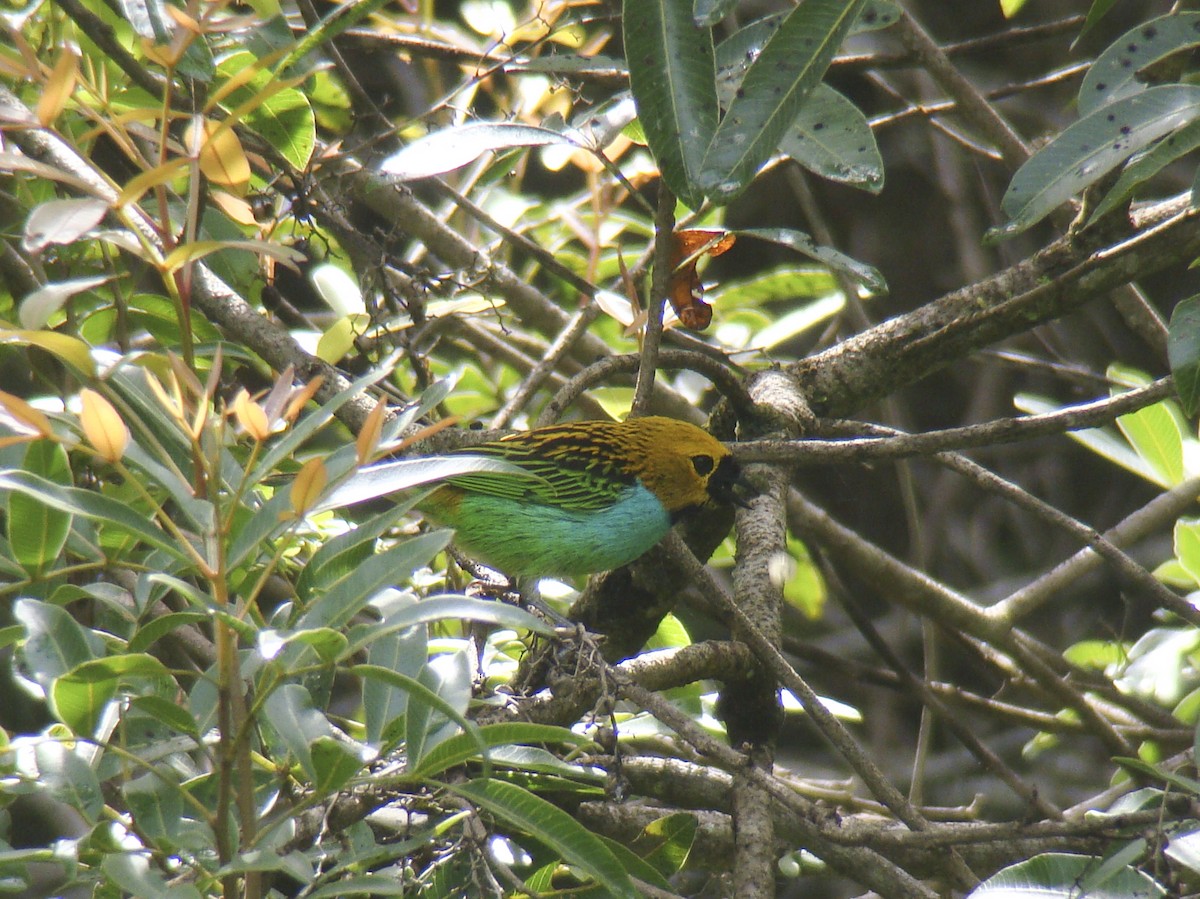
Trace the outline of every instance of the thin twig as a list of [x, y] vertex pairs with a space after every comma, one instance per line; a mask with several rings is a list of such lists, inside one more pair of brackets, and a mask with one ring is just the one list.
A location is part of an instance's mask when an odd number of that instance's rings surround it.
[[654, 256], [655, 264], [648, 306], [648, 314], [642, 338], [641, 357], [630, 414], [632, 418], [646, 413], [654, 385], [663, 330], [663, 314], [672, 272], [672, 253], [674, 241], [675, 198], [664, 182], [660, 182], [657, 213], [655, 219], [655, 245]]

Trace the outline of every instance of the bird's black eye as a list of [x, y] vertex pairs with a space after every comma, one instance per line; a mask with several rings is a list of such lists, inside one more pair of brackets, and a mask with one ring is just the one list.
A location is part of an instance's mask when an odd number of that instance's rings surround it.
[[702, 477], [709, 475], [714, 470], [715, 464], [712, 457], [704, 454], [699, 454], [691, 457], [691, 462], [696, 473]]

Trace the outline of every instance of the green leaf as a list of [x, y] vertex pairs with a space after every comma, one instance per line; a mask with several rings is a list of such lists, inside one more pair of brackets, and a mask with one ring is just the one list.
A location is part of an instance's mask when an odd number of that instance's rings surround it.
[[296, 584], [296, 595], [305, 602], [318, 595], [327, 591], [329, 587], [348, 576], [367, 558], [374, 555], [376, 540], [386, 531], [395, 526], [412, 508], [412, 499], [390, 506], [368, 520], [360, 523], [354, 528], [325, 541], [303, 567]]
[[364, 895], [373, 897], [390, 896], [406, 897], [411, 895], [411, 886], [398, 878], [393, 874], [355, 874], [305, 894], [312, 899], [338, 899], [344, 897]]
[[1194, 797], [1200, 797], [1200, 781], [1147, 762], [1139, 757], [1113, 757], [1113, 761], [1123, 767], [1150, 778], [1155, 781], [1160, 781]]
[[145, 654], [135, 653], [110, 656], [85, 662], [55, 680], [50, 693], [51, 705], [56, 715], [76, 733], [90, 735], [106, 706], [114, 697], [121, 682], [134, 677], [156, 677], [169, 678], [169, 673], [160, 660]]
[[[417, 568], [427, 564], [449, 542], [450, 532], [442, 530], [418, 535], [402, 542], [381, 553], [374, 554], [339, 580], [331, 584], [325, 594], [302, 615], [296, 626], [301, 629], [345, 627], [357, 612], [380, 590], [406, 578]], [[425, 622], [413, 621], [408, 625]]]
[[332, 737], [332, 727], [324, 713], [314, 707], [311, 695], [302, 685], [292, 683], [280, 685], [268, 696], [263, 704], [263, 716], [287, 749], [298, 762], [312, 782], [318, 780], [311, 747], [319, 738]]
[[[1159, 483], [1159, 474], [1114, 430], [1106, 428], [1088, 428], [1069, 432], [1070, 437], [1104, 458], [1149, 481]], [[1018, 394], [1014, 399], [1014, 406], [1021, 411], [1033, 414], [1041, 414], [1057, 410], [1064, 407], [1031, 394]]]
[[209, 616], [202, 612], [173, 612], [152, 619], [140, 626], [128, 643], [127, 648], [130, 652], [141, 652], [147, 650], [165, 636], [178, 628], [208, 620]]
[[1097, 181], [1142, 148], [1200, 118], [1200, 86], [1162, 85], [1117, 101], [1080, 119], [1025, 162], [1012, 178], [1000, 205], [1011, 221], [993, 232], [993, 236], [1008, 236], [1027, 229], [1084, 189]]
[[[418, 677], [427, 660], [427, 628], [418, 625], [399, 632], [389, 633], [371, 641], [368, 648], [367, 663], [376, 667], [393, 671], [414, 679]], [[406, 713], [409, 691], [380, 679], [370, 678], [363, 683], [363, 705], [366, 740], [370, 745], [379, 746], [387, 727]]]
[[874, 293], [887, 293], [887, 285], [881, 274], [873, 267], [859, 262], [832, 248], [816, 245], [810, 236], [803, 232], [791, 229], [779, 228], [750, 228], [733, 231], [740, 237], [750, 237], [777, 243], [792, 249], [820, 262], [832, 270], [841, 272], [861, 283]]
[[106, 852], [101, 865], [106, 880], [115, 885], [125, 894], [135, 896], [153, 896], [165, 899], [200, 899], [200, 892], [190, 884], [168, 885], [167, 881], [151, 863], [147, 852]]
[[122, 787], [126, 805], [138, 829], [139, 834], [144, 834], [153, 841], [160, 841], [164, 848], [176, 847], [184, 811], [183, 795], [180, 787], [171, 777], [170, 769], [164, 768], [151, 773], [143, 774], [126, 782]]
[[303, 170], [307, 167], [315, 145], [315, 115], [304, 93], [294, 88], [283, 88], [263, 101], [247, 114], [244, 120], [246, 125], [261, 136], [298, 170]]
[[[362, 677], [378, 679], [409, 694], [411, 704], [414, 697], [424, 704], [445, 715], [470, 735], [481, 753], [486, 756], [487, 747], [480, 736], [478, 726], [465, 717], [448, 701], [420, 680], [374, 665], [355, 665], [350, 672]], [[416, 764], [419, 760], [409, 755], [409, 764]]]
[[[72, 514], [55, 508], [26, 493], [13, 492], [7, 495], [7, 533], [13, 557], [29, 574], [36, 578], [55, 567], [68, 536], [72, 521]], [[23, 464], [25, 470], [61, 486], [72, 486], [71, 473], [65, 449], [58, 443], [44, 439], [31, 442], [25, 453]]]
[[1119, 666], [1127, 660], [1129, 647], [1119, 642], [1100, 640], [1085, 640], [1072, 645], [1063, 652], [1064, 659], [1073, 665], [1102, 672], [1111, 666]]
[[350, 631], [351, 652], [356, 651], [385, 634], [445, 619], [465, 619], [487, 623], [499, 627], [528, 630], [547, 636], [553, 636], [554, 629], [541, 619], [522, 609], [501, 602], [475, 599], [457, 595], [429, 596], [389, 617], [385, 625], [356, 626]]
[[362, 770], [364, 762], [349, 746], [329, 736], [317, 737], [311, 747], [311, 756], [316, 775], [312, 785], [318, 796], [329, 796], [343, 787], [357, 774]]
[[693, 19], [691, 0], [625, 0], [623, 7], [623, 33], [631, 87], [647, 143], [668, 187], [681, 201], [694, 210], [703, 202], [703, 192], [699, 185], [704, 153], [717, 129], [718, 109], [716, 92], [713, 41], [710, 29], [697, 26]]
[[196, 720], [187, 709], [162, 697], [153, 695], [143, 695], [132, 698], [131, 705], [159, 723], [180, 733], [195, 737], [200, 736]]
[[1155, 475], [1154, 481], [1165, 487], [1175, 486], [1184, 480], [1183, 433], [1177, 414], [1172, 414], [1166, 403], [1160, 402], [1117, 418], [1117, 426]]
[[637, 899], [638, 894], [624, 868], [606, 845], [566, 812], [522, 788], [505, 782], [479, 778], [463, 784], [446, 785], [448, 789], [501, 820], [530, 835], [561, 855], [566, 862], [578, 868], [620, 899]]
[[541, 480], [535, 473], [502, 459], [467, 453], [449, 455], [421, 457], [393, 460], [358, 470], [340, 485], [316, 507], [318, 512], [382, 497], [429, 483], [472, 474]]
[[795, 120], [780, 140], [779, 150], [815, 174], [879, 194], [884, 185], [883, 160], [866, 116], [854, 104], [828, 85], [818, 84], [805, 99]]
[[1185, 414], [1190, 418], [1195, 416], [1200, 408], [1200, 296], [1193, 296], [1179, 302], [1173, 310], [1168, 331], [1168, 356], [1176, 390]]
[[83, 744], [77, 744], [77, 749], [73, 750], [54, 740], [46, 739], [37, 744], [34, 754], [38, 787], [77, 811], [88, 821], [96, 821], [103, 809], [104, 801], [99, 780], [94, 770], [78, 751], [84, 749]]
[[1173, 531], [1174, 552], [1179, 562], [1195, 582], [1200, 582], [1200, 519], [1190, 518], [1181, 518], [1176, 521]]
[[[609, 837], [601, 836], [601, 838], [629, 875], [671, 894], [670, 884], [665, 876], [652, 864], [621, 843]], [[609, 894], [600, 886], [594, 889], [577, 893], [583, 899], [602, 899]]]
[[418, 681], [427, 686], [442, 701], [436, 708], [425, 701], [425, 693], [410, 694], [405, 721], [405, 747], [410, 767], [418, 765], [426, 751], [452, 735], [442, 727], [446, 724], [432, 713], [448, 706], [455, 714], [446, 716], [455, 722], [462, 721], [471, 698], [472, 682], [470, 659], [465, 651], [455, 653], [438, 657], [433, 663], [424, 667], [418, 676]]
[[1078, 107], [1081, 115], [1087, 115], [1115, 101], [1148, 90], [1143, 69], [1173, 54], [1200, 45], [1200, 12], [1183, 12], [1163, 16], [1143, 23], [1128, 31], [1110, 45], [1089, 67], [1079, 90]]
[[681, 812], [664, 816], [648, 824], [635, 840], [632, 848], [663, 876], [670, 877], [682, 869], [690, 853], [698, 828], [697, 818], [690, 814]]
[[850, 31], [866, 0], [807, 0], [787, 15], [747, 72], [705, 152], [698, 184], [711, 199], [724, 204], [743, 192], [758, 171], [778, 149], [781, 139], [796, 120], [807, 94], [818, 85], [839, 46]]
[[127, 504], [104, 495], [78, 488], [61, 486], [31, 473], [17, 470], [0, 471], [0, 490], [13, 490], [26, 494], [55, 509], [83, 516], [120, 530], [179, 559], [185, 559], [185, 555], [171, 536], [159, 529]]
[[1115, 4], [1118, 0], [1093, 0], [1080, 33], [1072, 43], [1071, 49], [1074, 50], [1076, 45], [1090, 32]]
[[1000, 7], [1002, 13], [1006, 19], [1010, 19], [1017, 15], [1026, 3], [1026, 0], [1000, 0]]
[[693, 7], [693, 17], [696, 25], [703, 27], [710, 27], [717, 24], [734, 10], [737, 4], [737, 0], [694, 0]]
[[305, 57], [322, 45], [331, 41], [365, 18], [372, 15], [386, 5], [386, 0], [350, 0], [332, 7], [324, 18], [314, 27], [307, 28], [305, 36], [278, 65], [275, 70], [277, 75], [291, 74], [287, 70], [306, 61]]
[[1098, 857], [1060, 853], [1045, 853], [1004, 869], [986, 880], [969, 894], [969, 899], [1013, 899], [1017, 897], [1036, 896], [1040, 899], [1074, 899], [1084, 894], [1090, 899], [1127, 899], [1134, 896], [1163, 896], [1166, 892], [1155, 881], [1133, 868], [1126, 867], [1102, 885], [1084, 887], [1089, 877], [1104, 861]]
[[1141, 185], [1174, 161], [1200, 147], [1200, 122], [1193, 122], [1175, 133], [1168, 136], [1129, 163], [1122, 172], [1117, 181], [1092, 212], [1088, 219], [1088, 225], [1095, 222], [1123, 203], [1127, 202]]
[[54, 680], [76, 667], [104, 654], [104, 645], [97, 635], [83, 629], [67, 611], [56, 606], [30, 599], [19, 599], [13, 606], [13, 616], [24, 628], [27, 635], [20, 651], [25, 668], [37, 683], [48, 690]]
[[575, 747], [587, 744], [592, 741], [565, 728], [547, 725], [514, 722], [490, 725], [480, 727], [477, 734], [464, 733], [453, 736], [437, 745], [422, 758], [412, 773], [421, 777], [435, 777], [447, 769], [460, 765], [470, 760], [484, 757], [479, 742], [489, 748], [517, 744], [546, 743], [564, 744]]

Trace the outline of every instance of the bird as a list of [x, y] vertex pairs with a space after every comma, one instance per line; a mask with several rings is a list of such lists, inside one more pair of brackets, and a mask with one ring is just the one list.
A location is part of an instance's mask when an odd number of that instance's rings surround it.
[[418, 505], [431, 523], [455, 529], [455, 543], [463, 553], [510, 577], [576, 577], [617, 568], [635, 560], [660, 541], [679, 519], [707, 507], [744, 503], [749, 488], [731, 451], [703, 429], [686, 422], [656, 415], [620, 421], [583, 421], [540, 427], [454, 452], [501, 459], [529, 473], [529, 478], [487, 471], [451, 476]]

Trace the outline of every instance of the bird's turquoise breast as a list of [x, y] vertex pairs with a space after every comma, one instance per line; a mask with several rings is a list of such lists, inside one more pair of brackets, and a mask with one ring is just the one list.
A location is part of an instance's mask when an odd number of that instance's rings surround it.
[[670, 517], [656, 497], [639, 482], [622, 490], [616, 502], [604, 508], [582, 511], [467, 491], [462, 497], [453, 520], [444, 522], [456, 528], [456, 542], [466, 553], [509, 575], [573, 576], [614, 569], [639, 557], [664, 536], [671, 526]]

